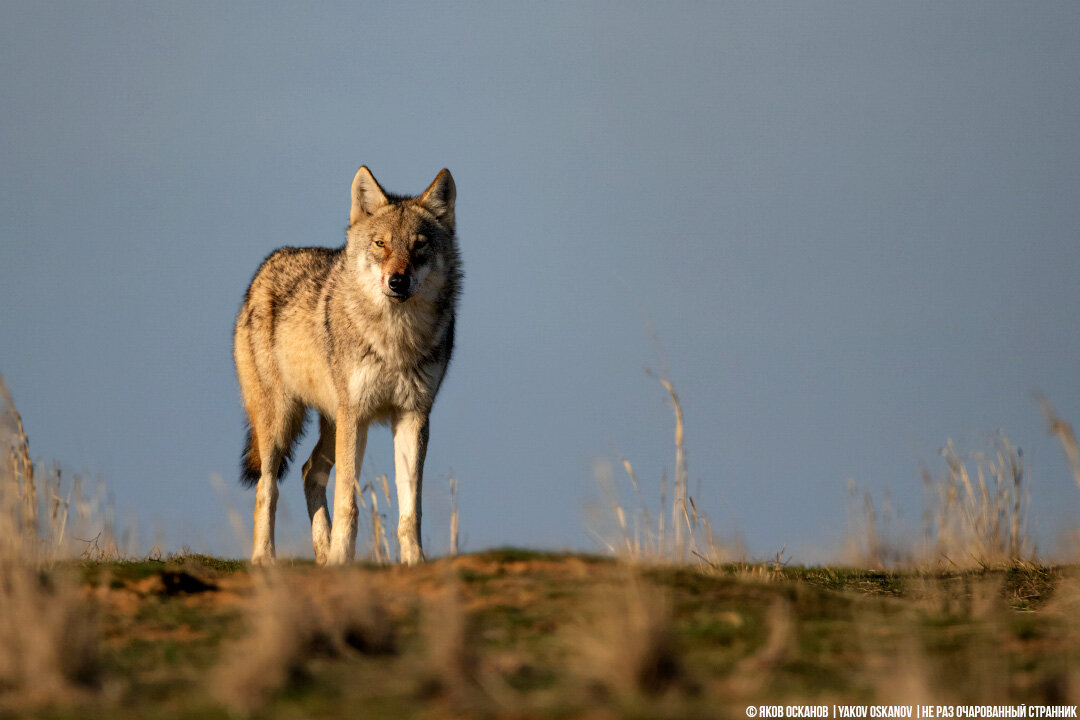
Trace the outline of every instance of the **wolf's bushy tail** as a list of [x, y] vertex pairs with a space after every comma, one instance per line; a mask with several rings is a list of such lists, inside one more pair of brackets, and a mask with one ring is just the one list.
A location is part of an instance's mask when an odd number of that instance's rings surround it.
[[[308, 414], [301, 408], [299, 412], [293, 413], [289, 419], [286, 434], [283, 439], [284, 447], [274, 450], [280, 454], [276, 476], [277, 481], [281, 481], [288, 469], [295, 446], [304, 433]], [[241, 457], [241, 484], [247, 487], [252, 487], [256, 485], [261, 475], [261, 467], [262, 459], [253, 428], [249, 422], [247, 429], [246, 442]]]
[[248, 426], [246, 434], [246, 441], [241, 458], [241, 476], [240, 481], [242, 485], [249, 487], [256, 485], [261, 474], [261, 459], [258, 448], [253, 429]]

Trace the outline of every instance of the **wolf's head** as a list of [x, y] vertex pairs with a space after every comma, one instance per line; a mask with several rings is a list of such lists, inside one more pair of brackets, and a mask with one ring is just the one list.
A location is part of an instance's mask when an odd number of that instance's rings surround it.
[[385, 193], [366, 166], [360, 168], [353, 181], [350, 223], [347, 233], [349, 261], [355, 263], [362, 282], [379, 299], [384, 298], [393, 303], [404, 303], [416, 295], [433, 301], [456, 269], [452, 266], [456, 257], [454, 230], [455, 183], [448, 169], [441, 170], [431, 185], [420, 196], [410, 197]]

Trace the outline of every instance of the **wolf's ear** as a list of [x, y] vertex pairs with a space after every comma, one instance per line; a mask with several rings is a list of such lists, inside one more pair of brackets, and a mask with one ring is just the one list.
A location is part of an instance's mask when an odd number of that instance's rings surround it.
[[431, 185], [419, 198], [420, 203], [433, 213], [441, 223], [453, 229], [455, 216], [454, 211], [456, 196], [456, 186], [449, 170], [444, 168], [439, 173]]
[[379, 207], [386, 205], [389, 201], [385, 193], [366, 166], [362, 166], [358, 171], [353, 180], [351, 192], [352, 199], [350, 214], [350, 225], [354, 224], [365, 215], [373, 214]]

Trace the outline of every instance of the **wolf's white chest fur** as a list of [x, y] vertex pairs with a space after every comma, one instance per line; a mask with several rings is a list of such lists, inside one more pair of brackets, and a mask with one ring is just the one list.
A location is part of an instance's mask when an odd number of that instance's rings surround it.
[[421, 361], [442, 339], [435, 308], [418, 296], [405, 305], [384, 307], [377, 320], [365, 318], [365, 340], [371, 350], [359, 359], [348, 375], [347, 390], [349, 404], [361, 408], [362, 414], [375, 418], [395, 409], [410, 409], [425, 404], [425, 400], [432, 394], [445, 368], [421, 367]]

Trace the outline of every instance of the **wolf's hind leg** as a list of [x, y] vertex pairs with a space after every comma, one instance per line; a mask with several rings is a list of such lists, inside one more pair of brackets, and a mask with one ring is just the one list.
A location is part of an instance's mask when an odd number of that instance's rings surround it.
[[325, 565], [328, 559], [330, 549], [331, 529], [326, 492], [330, 471], [334, 463], [335, 443], [335, 426], [320, 414], [319, 421], [320, 436], [312, 453], [302, 470], [304, 488], [309, 516], [311, 520], [314, 551], [317, 564]]
[[272, 565], [275, 557], [275, 520], [278, 495], [277, 478], [294, 442], [303, 429], [304, 409], [299, 403], [282, 407], [280, 412], [274, 413], [268, 412], [253, 420], [253, 433], [259, 449], [260, 465], [260, 475], [257, 483], [254, 513], [254, 531], [252, 565]]
[[261, 451], [262, 455], [262, 463], [261, 474], [256, 487], [256, 495], [254, 511], [254, 535], [251, 561], [252, 565], [273, 565], [275, 554], [274, 538], [276, 507], [278, 496], [276, 474], [280, 458], [280, 454]]

